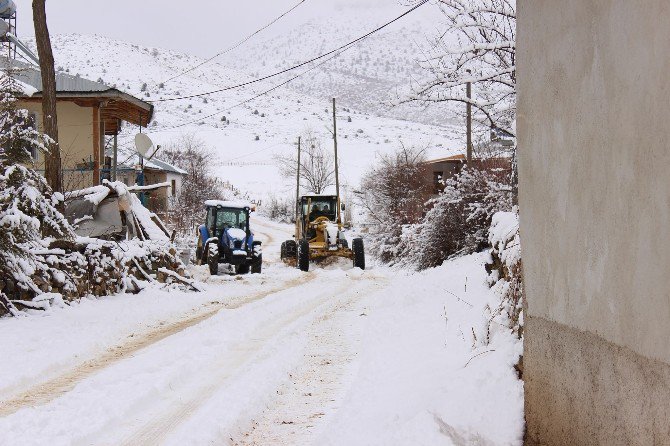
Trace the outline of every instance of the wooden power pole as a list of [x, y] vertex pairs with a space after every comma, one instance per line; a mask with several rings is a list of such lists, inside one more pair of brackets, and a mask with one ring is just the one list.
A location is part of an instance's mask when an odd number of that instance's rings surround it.
[[[467, 163], [471, 163], [472, 159], [472, 106], [470, 102], [471, 98], [471, 83], [469, 80], [466, 84], [466, 96], [468, 100], [466, 107], [466, 142], [467, 148], [466, 159]], [[467, 70], [468, 75], [470, 75], [471, 71]]]
[[336, 194], [337, 198], [337, 223], [341, 225], [341, 208], [340, 197], [339, 174], [339, 165], [338, 152], [337, 137], [336, 114], [336, 99], [334, 98], [332, 99], [333, 107], [333, 128], [335, 167]]
[[32, 0], [36, 44], [39, 58], [42, 83], [42, 117], [44, 132], [51, 140], [49, 151], [45, 157], [45, 176], [48, 183], [54, 191], [62, 192], [63, 186], [60, 149], [58, 143], [58, 133], [56, 99], [56, 83], [54, 61], [46, 17], [45, 0]]
[[296, 222], [298, 221], [300, 213], [300, 184], [301, 162], [301, 138], [299, 135], [298, 140], [297, 174], [296, 183]]

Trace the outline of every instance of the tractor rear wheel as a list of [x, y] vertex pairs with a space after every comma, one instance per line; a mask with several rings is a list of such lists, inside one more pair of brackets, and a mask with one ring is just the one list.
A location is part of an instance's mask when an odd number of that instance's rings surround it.
[[309, 269], [309, 242], [306, 240], [300, 240], [298, 244], [298, 249], [297, 253], [298, 261], [298, 268], [302, 271], [307, 272]]
[[365, 269], [365, 261], [364, 244], [362, 238], [355, 238], [352, 243], [353, 257], [353, 265], [355, 268], [359, 268], [363, 270]]
[[218, 250], [218, 246], [212, 242], [207, 248], [207, 263], [209, 267], [210, 274], [215, 277], [218, 273], [219, 257]]
[[251, 266], [251, 273], [254, 274], [260, 274], [262, 271], [262, 255], [259, 255], [255, 261]]

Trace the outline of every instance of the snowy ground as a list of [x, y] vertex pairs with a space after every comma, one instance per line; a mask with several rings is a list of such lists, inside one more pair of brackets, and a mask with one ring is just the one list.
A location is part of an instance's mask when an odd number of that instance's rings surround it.
[[238, 278], [231, 276], [210, 277], [205, 268], [194, 268], [195, 277], [205, 283], [205, 292], [188, 294], [150, 290], [135, 296], [125, 295], [82, 302], [29, 317], [0, 320], [0, 427], [0, 445], [139, 445], [152, 444], [317, 445], [522, 444], [522, 385], [512, 369], [522, 345], [503, 330], [494, 330], [488, 346], [474, 341], [471, 333], [481, 333], [483, 307], [494, 298], [484, 283], [483, 255], [470, 256], [421, 274], [407, 275], [382, 268], [354, 269], [346, 262], [302, 273], [278, 263], [278, 246], [292, 228], [256, 218], [258, 238], [265, 240], [263, 275]]

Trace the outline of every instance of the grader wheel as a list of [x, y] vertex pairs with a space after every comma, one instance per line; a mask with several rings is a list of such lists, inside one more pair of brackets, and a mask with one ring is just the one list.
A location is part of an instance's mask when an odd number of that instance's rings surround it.
[[309, 260], [310, 262], [309, 253], [309, 242], [306, 240], [300, 240], [298, 244], [298, 250], [297, 254], [298, 260], [298, 268], [302, 271], [306, 272], [309, 271]]

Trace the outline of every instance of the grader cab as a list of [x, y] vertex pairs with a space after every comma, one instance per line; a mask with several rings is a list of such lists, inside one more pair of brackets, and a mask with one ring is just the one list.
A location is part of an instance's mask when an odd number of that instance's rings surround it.
[[337, 195], [307, 195], [301, 197], [296, 222], [295, 240], [286, 240], [281, 247], [281, 259], [288, 264], [295, 264], [301, 271], [308, 271], [310, 262], [317, 261], [332, 257], [341, 257], [351, 259], [354, 267], [365, 269], [365, 260], [363, 240], [359, 238], [353, 239], [351, 249], [344, 235], [340, 217], [339, 201]]

